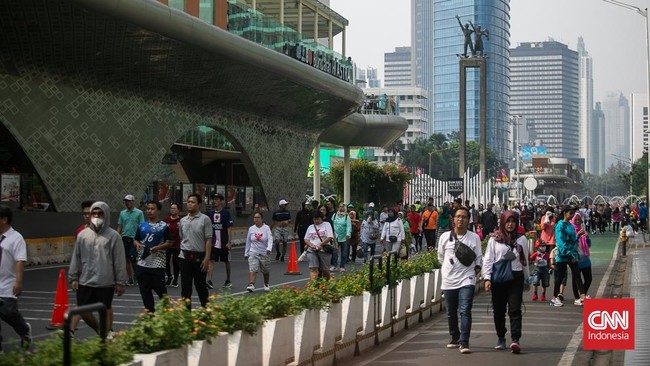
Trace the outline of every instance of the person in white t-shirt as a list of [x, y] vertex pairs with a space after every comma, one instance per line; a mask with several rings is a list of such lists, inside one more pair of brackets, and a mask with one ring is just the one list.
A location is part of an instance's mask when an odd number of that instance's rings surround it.
[[332, 256], [332, 252], [327, 252], [322, 248], [333, 241], [334, 235], [332, 226], [329, 222], [325, 222], [323, 218], [324, 216], [321, 211], [315, 211], [313, 218], [313, 224], [308, 227], [304, 240], [307, 248], [309, 263], [310, 275], [310, 279], [315, 279], [322, 276], [328, 280], [330, 276], [329, 265]]
[[269, 281], [270, 275], [269, 269], [271, 261], [271, 254], [273, 249], [274, 241], [273, 235], [270, 227], [263, 222], [263, 216], [261, 212], [255, 212], [253, 215], [254, 224], [248, 230], [244, 255], [244, 258], [248, 260], [249, 268], [249, 284], [246, 289], [250, 292], [254, 292], [257, 272], [261, 271], [264, 279], [264, 291], [270, 291]]
[[[23, 282], [24, 268], [27, 257], [26, 254], [26, 244], [24, 239], [21, 234], [14, 230], [11, 226], [13, 214], [10, 208], [0, 204], [0, 318], [5, 322], [11, 326], [20, 337], [21, 341], [21, 347], [28, 348], [31, 344], [31, 325], [25, 321], [18, 309], [17, 298], [21, 295], [23, 288]], [[2, 349], [2, 337], [0, 334], [0, 352]]]
[[[471, 353], [469, 343], [472, 321], [471, 312], [476, 283], [476, 276], [481, 271], [482, 254], [481, 240], [477, 234], [468, 230], [470, 213], [467, 207], [458, 207], [453, 217], [455, 229], [441, 234], [438, 244], [438, 259], [441, 264], [442, 283], [441, 288], [444, 294], [448, 320], [449, 332], [452, 340], [446, 345], [448, 349], [458, 348], [462, 354]], [[476, 255], [475, 261], [468, 266], [463, 265], [455, 255], [456, 245], [460, 241], [471, 248]], [[458, 322], [458, 313], [460, 313], [460, 330]]]

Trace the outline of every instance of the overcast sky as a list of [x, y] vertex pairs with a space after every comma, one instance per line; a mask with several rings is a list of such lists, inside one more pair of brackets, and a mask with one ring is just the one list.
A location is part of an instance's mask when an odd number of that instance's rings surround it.
[[[511, 0], [511, 46], [515, 47], [519, 42], [544, 41], [550, 38], [568, 45], [570, 49], [576, 50], [578, 36], [582, 36], [587, 50], [593, 59], [594, 101], [600, 101], [609, 91], [621, 91], [627, 96], [634, 92], [645, 93], [647, 89], [646, 64], [646, 41], [645, 18], [635, 12], [598, 0], [546, 0], [542, 1]], [[330, 0], [330, 7], [350, 21], [347, 31], [347, 53], [358, 65], [377, 67], [383, 80], [383, 54], [401, 46], [410, 46], [410, 0]], [[630, 4], [643, 8], [650, 6], [650, 0], [625, 0]], [[335, 48], [340, 51], [341, 39], [337, 39]], [[462, 35], [459, 29], [459, 47], [462, 46]]]

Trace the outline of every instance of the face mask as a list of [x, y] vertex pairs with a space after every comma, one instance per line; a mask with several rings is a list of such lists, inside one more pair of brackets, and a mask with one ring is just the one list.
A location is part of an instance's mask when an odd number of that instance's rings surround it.
[[102, 218], [93, 217], [92, 219], [91, 217], [91, 222], [95, 227], [99, 228], [103, 225], [104, 221]]
[[540, 247], [538, 248], [540, 252], [545, 252], [546, 251], [546, 247]]

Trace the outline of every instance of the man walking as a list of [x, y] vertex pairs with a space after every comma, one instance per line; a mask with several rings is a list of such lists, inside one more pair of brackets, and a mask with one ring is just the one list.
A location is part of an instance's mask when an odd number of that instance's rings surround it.
[[154, 301], [152, 291], [155, 291], [160, 299], [167, 293], [165, 279], [166, 250], [172, 246], [172, 236], [171, 231], [167, 223], [159, 219], [159, 213], [162, 207], [160, 202], [150, 200], [146, 202], [147, 221], [140, 224], [136, 233], [135, 240], [135, 244], [138, 255], [138, 260], [135, 272], [144, 306], [151, 313], [155, 312]]
[[272, 217], [273, 225], [273, 233], [276, 251], [276, 261], [279, 260], [284, 261], [287, 248], [287, 244], [289, 239], [289, 229], [288, 227], [291, 222], [291, 213], [287, 210], [288, 202], [283, 199], [279, 201], [279, 209], [274, 212]]
[[[27, 258], [26, 253], [26, 244], [23, 236], [12, 228], [13, 213], [9, 207], [0, 204], [0, 319], [10, 325], [19, 336], [21, 340], [21, 347], [25, 349], [29, 348], [31, 341], [31, 325], [25, 321], [18, 309], [17, 297], [21, 295], [23, 287], [24, 269], [25, 263]], [[0, 352], [2, 349], [2, 337], [0, 333]]]
[[[72, 289], [77, 292], [77, 305], [80, 306], [100, 302], [104, 304], [109, 311], [112, 307], [113, 293], [121, 296], [124, 292], [127, 279], [124, 246], [121, 242], [119, 233], [110, 227], [110, 208], [105, 202], [97, 201], [91, 207], [91, 221], [88, 227], [78, 234], [72, 255], [68, 276]], [[99, 334], [99, 325], [97, 319], [90, 313], [83, 313], [81, 318], [94, 330]], [[107, 312], [107, 327], [109, 331], [108, 338], [112, 337], [112, 312]]]
[[[468, 230], [470, 211], [464, 207], [457, 208], [453, 217], [454, 223], [454, 229], [441, 235], [439, 239], [438, 252], [438, 260], [442, 265], [441, 269], [442, 279], [441, 289], [443, 290], [447, 312], [449, 331], [451, 338], [447, 348], [458, 348], [462, 354], [471, 353], [469, 346], [469, 340], [472, 322], [472, 317], [471, 313], [477, 274], [481, 271], [482, 254], [481, 240], [477, 234]], [[468, 266], [463, 265], [456, 256], [456, 247], [462, 243], [470, 247], [476, 255], [475, 260]], [[458, 323], [458, 313], [460, 313], [460, 330]]]
[[208, 291], [205, 280], [205, 273], [208, 269], [210, 261], [212, 242], [212, 227], [210, 219], [208, 216], [200, 212], [200, 208], [202, 200], [200, 195], [193, 193], [188, 196], [186, 203], [188, 214], [181, 219], [179, 231], [181, 239], [180, 267], [181, 279], [181, 296], [186, 300], [188, 311], [191, 307], [192, 283], [196, 289], [202, 306], [207, 305], [208, 295]]
[[220, 192], [212, 195], [212, 200], [213, 208], [208, 214], [212, 224], [212, 249], [210, 257], [211, 261], [208, 270], [206, 286], [210, 289], [214, 289], [214, 285], [212, 281], [212, 275], [216, 262], [224, 262], [226, 270], [226, 281], [222, 287], [228, 289], [232, 287], [230, 279], [231, 274], [230, 253], [231, 246], [230, 239], [230, 229], [233, 225], [233, 221], [229, 212], [225, 207], [225, 198]]
[[136, 285], [133, 279], [133, 268], [134, 268], [137, 255], [134, 244], [134, 238], [139, 224], [144, 222], [144, 216], [142, 211], [135, 207], [135, 200], [134, 196], [129, 194], [124, 197], [124, 201], [126, 208], [120, 212], [118, 220], [117, 232], [121, 235], [126, 259], [126, 270], [128, 277], [127, 285], [130, 286]]

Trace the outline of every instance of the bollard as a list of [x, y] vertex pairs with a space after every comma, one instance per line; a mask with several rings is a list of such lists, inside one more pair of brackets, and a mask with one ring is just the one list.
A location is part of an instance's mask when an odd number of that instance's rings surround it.
[[107, 334], [107, 323], [106, 325], [107, 311], [106, 306], [102, 303], [96, 303], [92, 304], [79, 306], [66, 312], [64, 316], [64, 346], [63, 365], [67, 366], [71, 365], [71, 349], [70, 351], [71, 343], [70, 324], [73, 315], [97, 311], [99, 314], [99, 328], [102, 345], [104, 345]]
[[[377, 328], [379, 323], [381, 322], [381, 319], [378, 319], [379, 315], [381, 312], [381, 296], [380, 298], [381, 290], [378, 294], [373, 291], [371, 295], [375, 297], [373, 313], [375, 314], [373, 316], [374, 324], [373, 328], [375, 336], [374, 339], [374, 344], [377, 345], [379, 344], [379, 333]], [[370, 282], [371, 289], [374, 289], [374, 278], [375, 260], [379, 261], [378, 262], [379, 271], [381, 272], [383, 268], [383, 255], [376, 255], [371, 257], [370, 262], [369, 272]]]
[[628, 240], [627, 235], [625, 230], [624, 229], [621, 233], [622, 254], [622, 256], [626, 257], [627, 242]]

